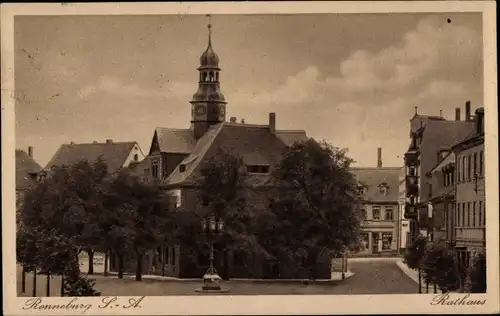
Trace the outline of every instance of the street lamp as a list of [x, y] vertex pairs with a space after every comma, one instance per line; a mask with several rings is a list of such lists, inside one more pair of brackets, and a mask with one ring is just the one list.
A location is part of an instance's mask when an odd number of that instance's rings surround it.
[[228, 291], [221, 288], [220, 283], [221, 278], [218, 274], [215, 268], [214, 261], [214, 244], [217, 238], [223, 233], [224, 227], [224, 223], [222, 219], [217, 219], [213, 214], [202, 220], [202, 233], [208, 238], [210, 246], [210, 250], [209, 267], [203, 277], [204, 284], [202, 288], [196, 291], [201, 292], [223, 292]]

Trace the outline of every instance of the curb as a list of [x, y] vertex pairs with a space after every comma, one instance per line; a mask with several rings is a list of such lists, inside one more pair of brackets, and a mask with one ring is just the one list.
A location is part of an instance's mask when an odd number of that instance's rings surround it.
[[[344, 281], [352, 277], [357, 274], [350, 271], [348, 271], [345, 276], [345, 280], [339, 279], [293, 279], [251, 279], [233, 278], [228, 280], [224, 280], [220, 283], [232, 283], [230, 282], [239, 283], [270, 283], [293, 284], [291, 283], [308, 285], [309, 284], [336, 284], [340, 282]], [[170, 277], [165, 277], [159, 276], [159, 277], [143, 275], [142, 277], [142, 281], [152, 282], [156, 281], [165, 282], [202, 282], [202, 278], [195, 278], [185, 279]], [[86, 275], [85, 276], [90, 279], [102, 278], [106, 278], [111, 277], [116, 278], [118, 273], [109, 273], [107, 277], [102, 274]], [[135, 280], [135, 275], [131, 275], [123, 274], [123, 280]]]
[[400, 270], [418, 285], [419, 284], [418, 275], [416, 276], [411, 272], [413, 271], [409, 269], [403, 261], [404, 260], [399, 260], [395, 262], [397, 263], [396, 264]]

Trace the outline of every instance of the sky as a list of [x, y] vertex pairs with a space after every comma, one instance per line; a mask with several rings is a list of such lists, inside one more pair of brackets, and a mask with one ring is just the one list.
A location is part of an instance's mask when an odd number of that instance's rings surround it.
[[[454, 109], [461, 106], [463, 115], [465, 102], [470, 99], [473, 110], [483, 103], [483, 73], [482, 22], [480, 13], [412, 14], [322, 14], [300, 15], [220, 15], [212, 17], [212, 44], [221, 61], [221, 89], [227, 100], [227, 121], [231, 117], [243, 118], [249, 124], [268, 124], [268, 112], [275, 112], [277, 129], [305, 129], [308, 136], [327, 141], [336, 147], [348, 148], [348, 155], [356, 161], [355, 166], [364, 167], [377, 166], [377, 147], [382, 147], [384, 166], [402, 166], [404, 153], [409, 145], [409, 122], [417, 105], [419, 114], [439, 115], [441, 109], [444, 117], [454, 119]], [[135, 16], [16, 16], [14, 25], [15, 39], [16, 147], [21, 150], [33, 145], [35, 160], [44, 167], [61, 144], [72, 142], [81, 143], [111, 139], [115, 141], [137, 141], [146, 154], [149, 150], [155, 127], [188, 128], [191, 114], [190, 101], [197, 88], [199, 57], [208, 45], [207, 17], [190, 15], [139, 15]]]

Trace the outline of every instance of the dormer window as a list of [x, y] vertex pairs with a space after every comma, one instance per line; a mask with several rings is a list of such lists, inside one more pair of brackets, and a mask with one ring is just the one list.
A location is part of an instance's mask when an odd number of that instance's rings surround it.
[[269, 166], [267, 165], [247, 165], [247, 171], [248, 173], [261, 174], [268, 174], [269, 172]]
[[365, 187], [361, 186], [360, 187], [359, 185], [358, 190], [359, 195], [364, 196], [365, 194]]
[[385, 183], [384, 183], [379, 186], [379, 193], [382, 195], [386, 196], [388, 192], [388, 185]]
[[179, 167], [179, 172], [183, 173], [183, 171], [184, 173], [186, 169], [186, 165], [185, 164], [181, 164]]

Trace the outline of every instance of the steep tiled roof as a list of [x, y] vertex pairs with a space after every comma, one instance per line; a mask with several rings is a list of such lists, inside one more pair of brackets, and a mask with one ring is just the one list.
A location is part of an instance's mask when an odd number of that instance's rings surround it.
[[33, 176], [42, 170], [41, 166], [35, 161], [24, 151], [20, 150], [15, 150], [16, 172], [16, 190], [23, 190], [28, 188], [33, 182]]
[[[284, 131], [288, 138], [286, 143], [278, 136], [279, 132], [278, 130], [274, 136], [270, 131], [268, 125], [255, 125], [232, 123], [225, 122], [212, 126], [206, 134], [199, 140], [191, 153], [180, 165], [185, 165], [185, 170], [181, 172], [178, 166], [164, 182], [166, 185], [185, 184], [193, 184], [198, 179], [203, 164], [213, 157], [221, 150], [242, 158], [245, 164], [252, 165], [269, 165], [271, 170], [280, 160], [287, 145], [293, 143], [295, 134], [298, 140], [302, 140], [305, 133], [301, 131]], [[267, 183], [269, 176], [264, 176], [252, 177], [254, 184], [260, 184]]]
[[111, 142], [109, 143], [95, 143], [73, 144], [63, 144], [58, 150], [46, 166], [46, 168], [50, 168], [53, 166], [61, 166], [74, 164], [84, 159], [90, 162], [94, 162], [101, 156], [108, 166], [108, 172], [114, 172], [122, 167], [134, 146], [138, 146], [136, 142]]
[[[437, 154], [440, 149], [445, 148], [451, 148], [453, 145], [467, 137], [474, 129], [474, 122], [456, 121], [428, 121], [425, 126], [423, 133], [422, 143], [420, 145], [420, 161], [421, 171], [423, 176], [433, 168], [437, 164], [438, 160]], [[427, 185], [421, 185], [421, 190], [420, 195], [423, 199], [428, 196], [428, 189]]]
[[424, 126], [430, 121], [446, 121], [444, 118], [436, 116], [423, 115], [417, 114], [410, 121], [410, 133], [415, 132], [422, 126]]
[[157, 137], [159, 148], [161, 152], [174, 153], [182, 153], [186, 154], [191, 152], [196, 145], [196, 141], [191, 130], [187, 129], [182, 129], [164, 128], [160, 127], [155, 129], [155, 133]]
[[[398, 202], [399, 196], [399, 176], [401, 169], [400, 167], [383, 167], [377, 168], [374, 167], [370, 168], [352, 168], [351, 171], [355, 176], [357, 180], [365, 189], [363, 198], [365, 201], [378, 202]], [[387, 195], [382, 194], [379, 189], [379, 186], [385, 183], [388, 186]]]

